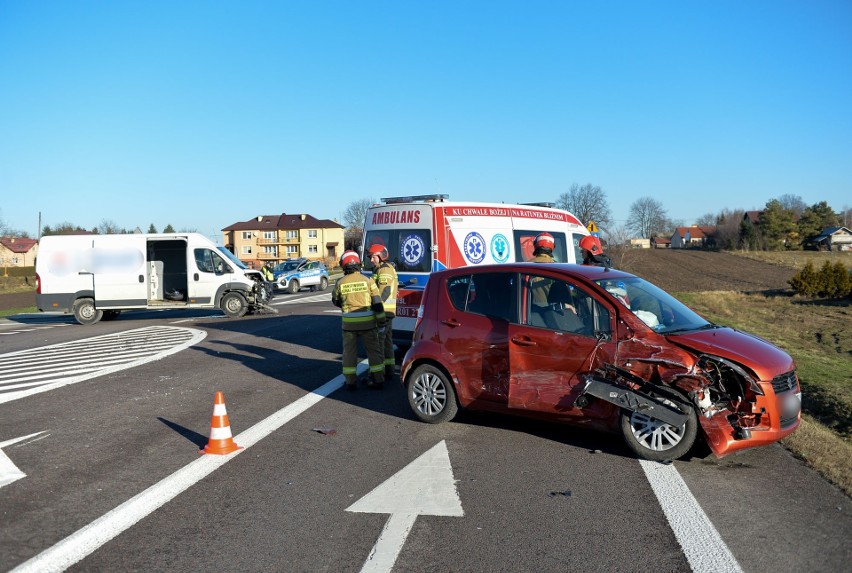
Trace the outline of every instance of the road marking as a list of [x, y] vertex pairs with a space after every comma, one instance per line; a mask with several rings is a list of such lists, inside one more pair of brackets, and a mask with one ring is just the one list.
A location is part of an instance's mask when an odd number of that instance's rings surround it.
[[639, 461], [673, 531], [694, 573], [742, 573], [742, 569], [712, 523], [698, 503], [674, 466], [645, 460]]
[[324, 293], [300, 298], [287, 300], [280, 302], [272, 302], [271, 305], [274, 306], [278, 306], [288, 304], [294, 304], [307, 303], [329, 301], [331, 300], [331, 293]]
[[65, 343], [0, 355], [0, 404], [23, 398], [32, 395], [161, 359], [198, 343], [206, 337], [206, 331], [182, 327], [156, 326], [142, 328]]
[[17, 467], [2, 449], [6, 447], [39, 435], [46, 432], [42, 431], [1, 442], [0, 443], [0, 488], [1, 488], [23, 478], [27, 475]]
[[441, 441], [345, 510], [350, 512], [373, 513], [390, 513], [389, 517], [377, 541], [361, 569], [362, 573], [390, 572], [418, 515], [449, 516], [464, 516], [454, 478], [445, 441]]
[[[335, 391], [342, 387], [344, 379], [342, 373], [317, 389], [276, 412], [233, 438], [243, 448], [228, 455], [204, 455], [168, 476], [46, 550], [13, 569], [13, 573], [31, 572], [36, 573], [59, 572], [80, 561], [154, 511], [165, 504], [214, 471], [232, 460], [270, 434]], [[367, 370], [367, 361], [363, 360], [358, 366], [359, 375]]]

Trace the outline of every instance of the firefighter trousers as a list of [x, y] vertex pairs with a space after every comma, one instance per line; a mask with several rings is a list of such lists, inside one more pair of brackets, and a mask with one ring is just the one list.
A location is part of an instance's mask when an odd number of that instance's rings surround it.
[[372, 379], [372, 383], [379, 385], [384, 383], [384, 357], [379, 338], [379, 328], [373, 328], [366, 330], [346, 330], [342, 331], [343, 350], [342, 359], [343, 373], [347, 384], [354, 384], [357, 377], [356, 370], [358, 359], [358, 341], [360, 340], [363, 345], [368, 357], [369, 369]]

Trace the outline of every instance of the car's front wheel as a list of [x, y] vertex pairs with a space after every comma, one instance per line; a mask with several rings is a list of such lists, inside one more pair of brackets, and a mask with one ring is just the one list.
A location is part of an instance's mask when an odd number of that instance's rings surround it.
[[[622, 411], [621, 418], [621, 427], [623, 436], [627, 445], [638, 457], [653, 461], [665, 461], [677, 459], [683, 456], [691, 449], [697, 436], [698, 422], [695, 409], [687, 405], [683, 405], [679, 408], [687, 412], [687, 420], [682, 426], [676, 427], [638, 412], [628, 411]], [[663, 399], [664, 403], [671, 406], [676, 406], [671, 400]]]
[[294, 279], [292, 279], [288, 285], [288, 289], [287, 289], [290, 294], [294, 294], [298, 292], [300, 288], [300, 285], [298, 280]]
[[458, 404], [454, 389], [447, 376], [439, 369], [431, 365], [425, 364], [416, 368], [412, 374], [407, 378], [406, 386], [408, 401], [415, 415], [422, 421], [429, 423], [439, 423], [452, 420], [458, 412]]
[[323, 291], [327, 288], [328, 284], [328, 280], [326, 277], [322, 277], [319, 284], [317, 288], [319, 291]]

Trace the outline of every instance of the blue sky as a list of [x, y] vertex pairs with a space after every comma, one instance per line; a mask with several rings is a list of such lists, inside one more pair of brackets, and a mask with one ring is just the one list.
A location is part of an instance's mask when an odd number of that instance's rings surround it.
[[617, 223], [624, 223], [633, 200], [648, 195], [661, 201], [670, 217], [689, 224], [703, 214], [727, 208], [755, 209], [784, 194], [798, 195], [809, 205], [825, 199], [836, 211], [852, 206], [852, 2], [838, 1], [571, 2], [349, 1], [108, 2], [0, 0], [0, 218], [7, 226], [37, 235], [39, 212], [46, 226], [67, 222], [92, 229], [105, 219], [127, 229], [172, 226], [219, 237], [224, 226], [262, 214], [309, 213], [320, 218], [339, 218], [350, 202], [365, 198], [441, 192], [456, 200], [511, 202], [553, 201], [573, 183], [600, 185], [606, 193]]

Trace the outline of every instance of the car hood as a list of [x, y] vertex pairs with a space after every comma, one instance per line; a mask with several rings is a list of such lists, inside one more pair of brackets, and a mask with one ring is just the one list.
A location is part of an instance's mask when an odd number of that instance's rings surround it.
[[670, 342], [702, 354], [710, 354], [733, 361], [750, 369], [762, 380], [769, 380], [777, 375], [794, 369], [794, 363], [790, 355], [774, 345], [756, 336], [726, 327], [719, 327], [711, 329], [679, 334], [673, 334], [665, 336]]

